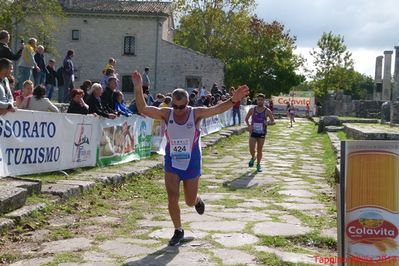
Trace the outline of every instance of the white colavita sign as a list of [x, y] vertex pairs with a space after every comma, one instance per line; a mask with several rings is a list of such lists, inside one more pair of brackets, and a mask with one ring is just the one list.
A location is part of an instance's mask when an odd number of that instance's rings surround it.
[[280, 96], [272, 96], [273, 106], [273, 113], [278, 114], [286, 114], [287, 112], [287, 102], [295, 104], [294, 105], [296, 114], [304, 115], [306, 114], [307, 104], [309, 104], [309, 114], [311, 117], [314, 113], [315, 104], [314, 97], [300, 97]]
[[0, 117], [0, 176], [17, 175], [45, 172], [95, 165], [96, 159], [96, 151], [99, 141], [99, 126], [98, 119], [92, 116], [87, 116], [71, 114], [28, 111], [18, 111]]

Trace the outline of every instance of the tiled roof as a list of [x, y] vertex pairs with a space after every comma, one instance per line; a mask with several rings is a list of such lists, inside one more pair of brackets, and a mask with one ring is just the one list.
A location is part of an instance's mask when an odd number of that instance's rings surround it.
[[169, 2], [138, 1], [120, 0], [60, 0], [61, 3], [66, 11], [88, 12], [101, 13], [108, 13], [106, 12], [115, 13], [141, 14], [160, 15], [169, 15], [171, 3]]

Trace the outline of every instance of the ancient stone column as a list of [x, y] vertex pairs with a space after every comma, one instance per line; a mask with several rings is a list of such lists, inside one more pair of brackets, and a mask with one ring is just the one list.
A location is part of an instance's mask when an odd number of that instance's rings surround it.
[[395, 52], [394, 71], [394, 75], [393, 73], [394, 81], [394, 85], [392, 93], [392, 100], [396, 101], [399, 100], [399, 46], [395, 46]]
[[393, 101], [391, 104], [390, 122], [392, 124], [398, 124], [399, 126], [399, 101]]
[[391, 100], [391, 77], [392, 79], [391, 72], [391, 62], [393, 51], [384, 51], [384, 72], [383, 81], [382, 96], [382, 100]]
[[376, 57], [375, 74], [375, 83], [373, 99], [376, 100], [381, 100], [382, 86], [382, 66], [383, 56], [378, 56]]

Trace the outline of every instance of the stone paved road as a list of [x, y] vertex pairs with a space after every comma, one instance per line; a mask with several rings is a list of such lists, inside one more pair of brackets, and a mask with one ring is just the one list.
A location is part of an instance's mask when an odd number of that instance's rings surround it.
[[154, 176], [148, 182], [140, 183], [146, 191], [150, 186], [151, 192], [141, 191], [130, 194], [123, 188], [112, 192], [101, 192], [62, 206], [56, 211], [51, 211], [44, 217], [47, 222], [31, 231], [20, 227], [2, 243], [8, 255], [19, 259], [14, 265], [209, 265], [302, 265], [315, 264], [314, 256], [327, 257], [336, 256], [336, 226], [333, 193], [325, 178], [326, 168], [322, 141], [327, 136], [317, 135], [314, 126], [306, 120], [300, 120], [291, 128], [287, 128], [287, 120], [278, 120], [278, 124], [272, 128], [265, 146], [265, 159], [262, 164], [264, 171], [260, 173], [248, 168], [247, 134], [233, 137], [204, 152], [204, 174], [201, 181], [200, 193], [206, 204], [206, 213], [200, 217], [193, 208], [182, 207], [182, 219], [186, 233], [184, 244], [177, 248], [167, 247], [167, 242], [174, 230], [167, 213], [165, 193], [162, 184], [161, 171], [155, 171]]

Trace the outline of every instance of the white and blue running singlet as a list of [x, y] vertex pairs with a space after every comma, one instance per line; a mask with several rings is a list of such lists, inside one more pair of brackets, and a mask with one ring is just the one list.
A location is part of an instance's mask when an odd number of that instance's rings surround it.
[[200, 131], [196, 127], [194, 109], [190, 107], [189, 111], [190, 113], [187, 121], [183, 124], [178, 124], [174, 118], [174, 110], [172, 109], [169, 114], [165, 135], [167, 139], [167, 144], [165, 150], [165, 171], [177, 174], [181, 180], [184, 180], [199, 177], [201, 174], [201, 156]]

